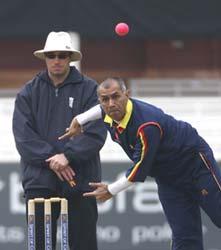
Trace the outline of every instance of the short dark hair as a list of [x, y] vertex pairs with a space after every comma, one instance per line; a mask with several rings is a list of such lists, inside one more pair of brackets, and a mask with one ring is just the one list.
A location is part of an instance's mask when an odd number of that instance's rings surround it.
[[127, 89], [125, 83], [123, 79], [119, 77], [110, 77], [106, 78], [103, 82], [101, 82], [97, 89], [97, 93], [98, 92], [100, 88], [104, 88], [106, 89], [110, 87], [112, 83], [113, 82], [117, 83], [117, 84], [122, 92], [125, 92]]

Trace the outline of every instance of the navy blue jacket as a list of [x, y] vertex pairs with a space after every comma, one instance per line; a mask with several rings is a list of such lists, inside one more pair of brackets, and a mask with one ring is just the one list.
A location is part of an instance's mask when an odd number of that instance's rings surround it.
[[130, 99], [127, 104], [126, 110], [126, 114], [120, 124], [116, 124], [111, 118], [103, 113], [104, 122], [111, 135], [112, 139], [116, 142], [119, 143], [129, 157], [133, 162], [132, 167], [127, 171], [126, 176], [128, 180], [134, 182], [139, 181], [143, 182], [148, 175], [170, 181], [175, 179], [179, 176], [190, 176], [194, 170], [194, 166], [191, 164], [194, 162], [194, 158], [199, 157], [199, 152], [205, 153], [210, 149], [208, 145], [198, 134], [196, 130], [189, 124], [183, 121], [179, 121], [167, 114], [166, 114], [160, 109], [150, 104], [134, 99]]
[[73, 67], [64, 83], [56, 87], [52, 83], [46, 71], [40, 73], [23, 87], [16, 97], [13, 119], [13, 131], [17, 149], [21, 157], [22, 177], [22, 183], [25, 190], [32, 188], [47, 188], [57, 191], [61, 188], [61, 183], [53, 171], [51, 171], [45, 161], [48, 158], [58, 153], [64, 153], [76, 173], [77, 186], [74, 190], [83, 191], [88, 190], [88, 181], [100, 181], [101, 175], [99, 152], [105, 142], [106, 136], [106, 130], [101, 120], [88, 123], [87, 128], [85, 133], [73, 139], [68, 139], [59, 141], [58, 138], [65, 130], [69, 125], [74, 116], [87, 110], [91, 107], [97, 104], [97, 97], [96, 90], [97, 86], [96, 82], [80, 74], [78, 70]]

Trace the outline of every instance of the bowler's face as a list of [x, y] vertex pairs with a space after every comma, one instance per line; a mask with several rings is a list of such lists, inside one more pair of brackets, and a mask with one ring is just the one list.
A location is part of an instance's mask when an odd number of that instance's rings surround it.
[[99, 100], [102, 107], [105, 113], [109, 116], [114, 120], [117, 121], [121, 121], [125, 115], [126, 113], [126, 106], [128, 99], [128, 92], [126, 91], [122, 91], [116, 82], [112, 82], [111, 86], [108, 88], [106, 88], [100, 87], [98, 94]]
[[69, 52], [55, 51], [56, 52], [51, 52], [45, 53], [45, 58], [46, 64], [49, 74], [50, 75], [54, 77], [61, 77], [66, 75], [69, 70], [70, 66], [69, 67], [70, 59], [70, 54]]

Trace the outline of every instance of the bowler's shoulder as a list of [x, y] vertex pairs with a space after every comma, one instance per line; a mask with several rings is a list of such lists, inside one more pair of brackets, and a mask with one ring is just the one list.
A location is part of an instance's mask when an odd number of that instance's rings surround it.
[[148, 102], [142, 100], [131, 98], [131, 100], [133, 103], [135, 107], [138, 107], [145, 110], [151, 109], [149, 110], [160, 110], [158, 107]]

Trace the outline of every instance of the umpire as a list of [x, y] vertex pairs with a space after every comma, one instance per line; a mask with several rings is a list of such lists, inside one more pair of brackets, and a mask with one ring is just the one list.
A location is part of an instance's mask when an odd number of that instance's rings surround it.
[[[60, 196], [68, 199], [69, 227], [69, 245], [71, 250], [97, 250], [96, 228], [97, 216], [97, 206], [95, 198], [83, 198], [82, 193], [91, 189], [88, 184], [89, 180], [100, 181], [101, 175], [99, 152], [103, 145], [106, 137], [106, 130], [101, 121], [91, 122], [87, 124], [87, 132], [75, 138], [62, 141], [57, 140], [58, 135], [62, 133], [69, 124], [72, 117], [96, 105], [98, 101], [96, 91], [97, 87], [97, 83], [93, 80], [83, 75], [74, 67], [70, 67], [70, 61], [79, 61], [81, 58], [81, 53], [73, 48], [70, 35], [65, 32], [50, 32], [47, 38], [44, 49], [35, 51], [34, 55], [40, 59], [44, 60], [46, 64], [46, 70], [42, 71], [26, 84], [17, 95], [15, 104], [13, 120], [13, 130], [17, 149], [21, 157], [21, 164], [22, 182], [27, 203], [29, 199], [40, 197], [46, 198]], [[44, 239], [43, 234], [44, 230], [43, 207], [39, 203], [36, 210], [36, 222], [37, 226], [36, 249], [40, 250], [44, 249]], [[52, 206], [52, 223], [53, 249], [56, 249], [56, 224], [60, 210], [59, 205], [54, 203]], [[73, 184], [76, 181], [76, 186], [70, 186], [69, 183]]]

